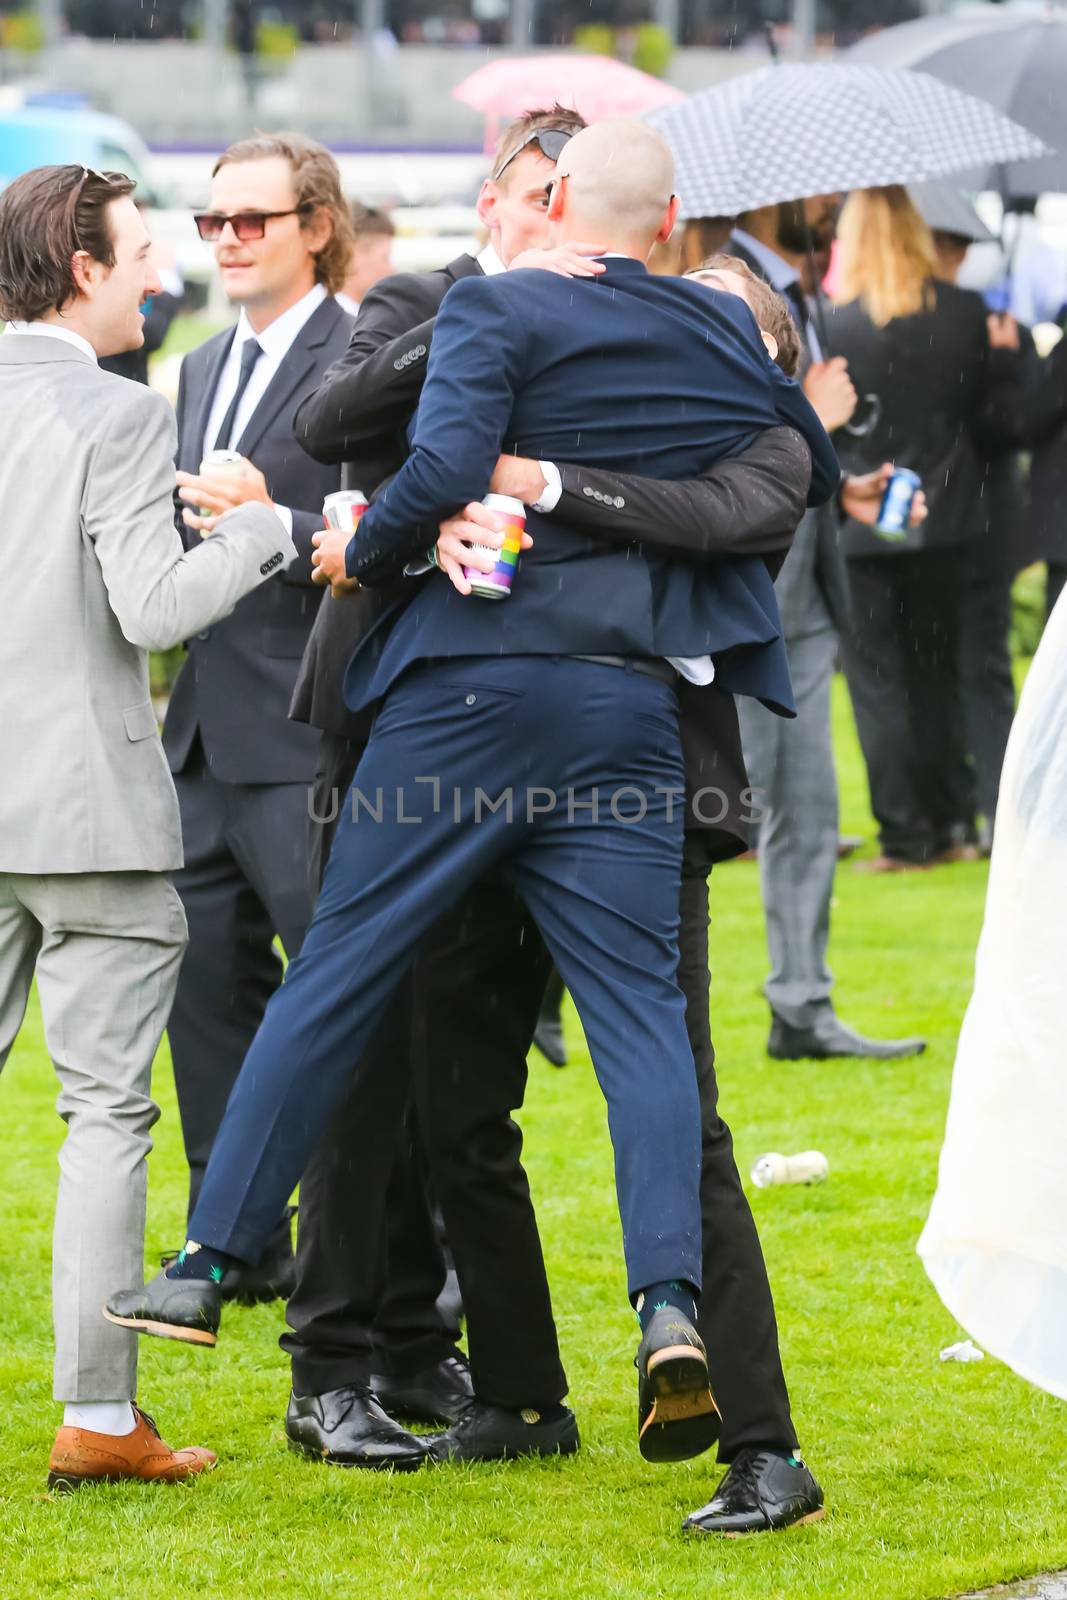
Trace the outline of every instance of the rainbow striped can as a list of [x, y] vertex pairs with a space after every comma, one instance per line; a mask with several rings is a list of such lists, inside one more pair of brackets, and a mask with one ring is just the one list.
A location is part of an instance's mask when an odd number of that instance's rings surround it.
[[494, 494], [483, 497], [482, 505], [505, 519], [503, 547], [498, 550], [494, 547], [474, 545], [470, 548], [481, 550], [496, 557], [496, 567], [489, 573], [465, 566], [464, 575], [471, 583], [472, 592], [484, 598], [497, 600], [509, 597], [519, 561], [522, 537], [526, 524], [525, 508], [522, 502], [512, 497]]

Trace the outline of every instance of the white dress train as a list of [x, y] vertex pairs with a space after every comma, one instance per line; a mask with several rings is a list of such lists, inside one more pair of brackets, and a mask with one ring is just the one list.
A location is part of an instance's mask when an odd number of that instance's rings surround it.
[[978, 1343], [1033, 1383], [1067, 1400], [1067, 595], [1054, 610], [1028, 675], [1007, 750], [999, 800], [984, 922], [977, 953], [974, 989], [960, 1034], [936, 1195], [917, 1250], [946, 1308]]

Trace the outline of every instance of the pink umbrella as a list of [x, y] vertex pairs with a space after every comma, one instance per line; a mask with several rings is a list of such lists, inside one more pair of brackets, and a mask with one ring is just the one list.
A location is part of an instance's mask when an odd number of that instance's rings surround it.
[[588, 122], [617, 117], [632, 117], [685, 98], [681, 90], [611, 57], [596, 55], [546, 54], [494, 60], [477, 70], [453, 89], [453, 98], [493, 119], [514, 117], [532, 109], [559, 104], [578, 111]]

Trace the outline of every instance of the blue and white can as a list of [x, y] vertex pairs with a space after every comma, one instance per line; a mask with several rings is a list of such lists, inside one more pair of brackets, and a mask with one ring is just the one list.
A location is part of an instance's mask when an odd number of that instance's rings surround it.
[[916, 473], [908, 469], [901, 468], [894, 471], [887, 485], [873, 530], [885, 540], [900, 541], [907, 538], [910, 517], [915, 496], [921, 486], [921, 480]]

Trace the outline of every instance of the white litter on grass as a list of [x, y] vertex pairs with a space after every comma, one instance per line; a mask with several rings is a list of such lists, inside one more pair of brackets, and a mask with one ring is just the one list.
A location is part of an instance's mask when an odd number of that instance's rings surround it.
[[952, 1361], [965, 1363], [985, 1360], [985, 1354], [971, 1340], [967, 1339], [940, 1350], [940, 1361], [945, 1362]]

